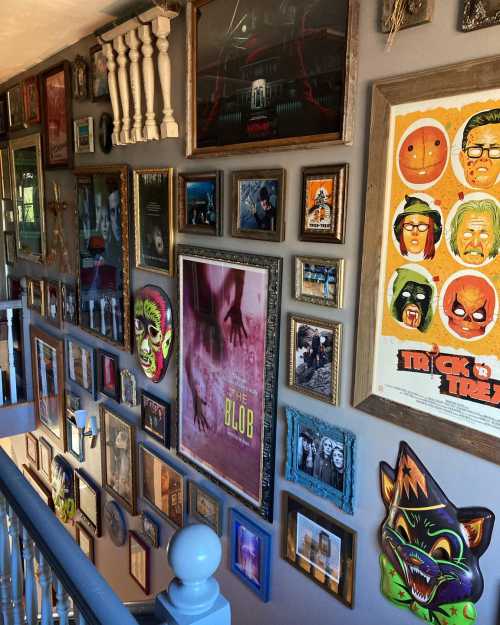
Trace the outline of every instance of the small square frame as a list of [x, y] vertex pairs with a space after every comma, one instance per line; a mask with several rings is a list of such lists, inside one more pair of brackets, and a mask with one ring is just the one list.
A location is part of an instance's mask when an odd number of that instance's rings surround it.
[[30, 464], [31, 465], [35, 466], [38, 471], [39, 469], [39, 444], [38, 440], [31, 432], [27, 432], [25, 436], [25, 442], [26, 456]]
[[[103, 350], [98, 350], [98, 391], [104, 395], [118, 402], [120, 399], [120, 381], [119, 358], [117, 355]], [[112, 361], [115, 368], [115, 385], [113, 390], [109, 389], [106, 389], [104, 382], [104, 359], [108, 359]]]
[[[207, 525], [213, 529], [221, 537], [223, 533], [223, 503], [221, 499], [215, 496], [208, 490], [203, 487], [192, 480], [189, 480], [189, 509], [188, 511], [189, 515], [198, 521]], [[211, 500], [216, 508], [216, 518], [214, 523], [211, 523], [209, 518], [200, 511], [197, 505], [198, 497], [200, 494], [204, 497]]]
[[[344, 261], [343, 259], [323, 257], [295, 256], [295, 291], [294, 296], [296, 300], [309, 303], [336, 308], [342, 308], [343, 304]], [[332, 281], [335, 286], [334, 292], [334, 296], [330, 298], [319, 295], [313, 295], [305, 293], [303, 289], [305, 268], [305, 264], [312, 265], [321, 265], [335, 270], [335, 281]], [[328, 273], [326, 286], [329, 294], [329, 271]], [[323, 291], [325, 286], [323, 283]]]

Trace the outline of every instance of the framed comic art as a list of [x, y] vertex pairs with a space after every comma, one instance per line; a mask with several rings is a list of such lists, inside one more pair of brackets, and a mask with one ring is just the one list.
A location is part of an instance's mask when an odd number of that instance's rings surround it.
[[178, 232], [219, 236], [223, 236], [223, 206], [222, 202], [223, 174], [222, 170], [208, 173], [179, 173], [178, 178], [178, 213], [179, 217]]
[[463, 31], [470, 31], [500, 24], [500, 4], [499, 0], [464, 0], [462, 11], [462, 19], [461, 26]]
[[359, 307], [354, 405], [369, 413], [494, 462], [500, 463], [500, 392], [498, 258], [500, 243], [500, 101], [497, 82], [500, 60], [499, 56], [381, 81], [374, 84], [361, 291]]
[[24, 109], [24, 116], [25, 124], [28, 126], [39, 124], [41, 120], [40, 95], [38, 76], [32, 76], [22, 82]]
[[9, 130], [12, 131], [22, 129], [24, 126], [24, 105], [22, 85], [21, 83], [13, 86], [7, 91], [8, 113]]
[[342, 308], [343, 302], [344, 259], [317, 257], [295, 256], [295, 298], [299, 301], [337, 308]]
[[98, 350], [98, 391], [110, 398], [118, 402], [120, 399], [120, 382], [119, 361], [118, 356], [109, 352], [102, 350]]
[[62, 309], [61, 286], [60, 281], [53, 281], [47, 280], [44, 282], [45, 290], [45, 317], [51, 324], [60, 329], [62, 324]]
[[67, 371], [68, 379], [75, 383], [89, 393], [94, 400], [97, 398], [96, 381], [96, 371], [97, 367], [96, 350], [72, 336], [65, 336], [66, 349]]
[[41, 74], [43, 111], [44, 163], [46, 169], [55, 168], [71, 168], [73, 163], [72, 136], [72, 110], [70, 65], [68, 61], [64, 61]]
[[280, 258], [178, 245], [177, 251], [179, 314], [178, 382], [179, 438], [178, 449], [180, 457], [233, 494], [268, 520], [272, 521], [277, 376], [282, 262]]
[[158, 398], [143, 390], [141, 393], [141, 426], [144, 431], [167, 448], [170, 448], [171, 412], [170, 404]]
[[[248, 0], [190, 0], [187, 5], [187, 50], [188, 72], [187, 113], [187, 157], [211, 156], [318, 145], [325, 143], [352, 143], [358, 48], [358, 22], [359, 4], [357, 0], [343, 0], [333, 3], [328, 0], [319, 0], [307, 8], [284, 3], [252, 2]], [[221, 41], [214, 35], [215, 31], [226, 33]]]
[[100, 165], [83, 167], [75, 169], [77, 198], [77, 215], [79, 231], [78, 276], [79, 308], [79, 324], [81, 328], [128, 352], [131, 346], [130, 327], [129, 256], [128, 207], [128, 191], [127, 187], [128, 169], [126, 165]]

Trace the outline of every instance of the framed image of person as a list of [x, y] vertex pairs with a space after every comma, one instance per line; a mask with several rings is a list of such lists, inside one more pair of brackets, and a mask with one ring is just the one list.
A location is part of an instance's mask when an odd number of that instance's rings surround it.
[[150, 591], [150, 548], [137, 533], [129, 530], [129, 574], [140, 587], [147, 596]]
[[68, 61], [64, 61], [41, 73], [41, 86], [43, 106], [44, 163], [45, 169], [56, 168], [72, 168], [73, 164], [72, 135], [72, 112], [71, 79], [70, 65]]
[[24, 106], [24, 115], [25, 125], [28, 126], [39, 124], [41, 120], [40, 95], [38, 76], [31, 76], [23, 81], [22, 85]]
[[345, 239], [345, 230], [347, 199], [348, 171], [348, 164], [311, 167], [302, 169], [302, 193], [300, 230], [299, 239], [305, 241], [343, 244]]
[[60, 329], [62, 325], [62, 309], [61, 286], [60, 281], [53, 281], [47, 280], [44, 282], [45, 290], [45, 317], [47, 321], [57, 328]]
[[88, 97], [88, 64], [86, 59], [82, 55], [77, 55], [74, 60], [72, 66], [72, 91], [74, 99], [79, 100], [86, 100]]
[[316, 494], [332, 501], [345, 512], [353, 515], [356, 437], [352, 432], [332, 425], [290, 407], [285, 408], [288, 429], [287, 442], [286, 479], [301, 484]]
[[189, 515], [198, 521], [208, 525], [220, 536], [222, 536], [223, 530], [223, 507], [222, 500], [192, 480], [189, 480]]
[[222, 201], [223, 175], [222, 170], [208, 173], [179, 173], [178, 178], [178, 213], [179, 217], [178, 232], [209, 235], [214, 236], [223, 236], [223, 205]]
[[356, 532], [343, 524], [288, 493], [284, 491], [283, 496], [282, 554], [285, 560], [311, 580], [323, 588], [352, 610], [354, 606], [354, 592], [356, 545]]
[[230, 515], [231, 523], [230, 535], [231, 539], [230, 550], [230, 559], [231, 571], [264, 602], [268, 602], [270, 598], [270, 577], [271, 535], [235, 509], [231, 509]]
[[96, 350], [90, 347], [71, 336], [65, 336], [67, 367], [67, 378], [89, 393], [94, 400], [97, 399], [97, 384], [96, 386], [97, 375], [96, 371], [97, 367]]
[[109, 100], [109, 92], [108, 79], [107, 60], [102, 48], [100, 45], [95, 45], [89, 50], [90, 62], [90, 94], [93, 102], [107, 100]]
[[162, 400], [143, 390], [141, 393], [141, 425], [143, 430], [167, 448], [170, 448], [171, 412], [171, 408], [169, 403]]
[[173, 173], [172, 167], [162, 169], [138, 169], [133, 171], [134, 199], [135, 247], [136, 267], [142, 269], [170, 276], [174, 276], [173, 253], [174, 240]]
[[339, 398], [340, 356], [341, 350], [342, 326], [339, 322], [306, 317], [289, 313], [289, 361], [288, 382], [290, 387], [299, 392], [338, 406]]
[[131, 371], [127, 369], [120, 370], [120, 402], [125, 405], [132, 408], [137, 405], [137, 384], [135, 374]]
[[76, 502], [76, 506], [81, 515], [81, 519], [94, 535], [100, 538], [102, 525], [101, 518], [101, 499], [99, 487], [94, 482], [85, 471], [79, 469], [74, 471], [75, 494]]
[[179, 319], [178, 378], [178, 451], [181, 458], [188, 462], [268, 520], [272, 521], [276, 408], [276, 393], [282, 262], [282, 258], [177, 245]]
[[274, 170], [261, 170], [232, 172], [232, 191], [233, 201], [231, 233], [233, 237], [256, 239], [270, 241], [283, 241], [285, 236], [285, 220], [284, 216], [285, 196], [285, 185], [286, 173], [284, 169], [276, 169]]
[[120, 385], [119, 362], [118, 356], [103, 350], [98, 350], [98, 391], [117, 402], [120, 402]]
[[74, 325], [78, 325], [78, 293], [76, 284], [63, 283], [61, 287], [62, 301], [62, 313], [64, 322]]
[[79, 229], [78, 280], [79, 304], [79, 323], [81, 328], [126, 351], [131, 350], [130, 321], [130, 285], [128, 221], [128, 168], [124, 165], [101, 165], [82, 167], [75, 170], [77, 199], [77, 212]]
[[295, 256], [295, 300], [336, 308], [342, 308], [343, 302], [344, 264], [344, 259], [325, 258], [302, 256]]
[[[318, 0], [306, 10], [300, 5], [231, 0], [190, 0], [187, 4], [188, 87], [187, 157], [217, 156], [237, 153], [312, 146], [327, 142], [331, 144], [353, 143], [354, 101], [357, 77], [359, 4], [357, 0], [343, 0], [333, 3], [328, 0]], [[223, 40], [214, 37], [214, 33], [225, 33]]]

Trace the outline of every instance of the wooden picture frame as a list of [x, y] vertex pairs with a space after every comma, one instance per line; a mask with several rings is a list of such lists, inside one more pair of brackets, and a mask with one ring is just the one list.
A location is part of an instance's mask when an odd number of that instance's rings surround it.
[[122, 369], [120, 372], [120, 403], [132, 408], [137, 405], [137, 382], [135, 374], [128, 369]]
[[189, 482], [189, 515], [197, 521], [205, 524], [212, 528], [219, 536], [223, 536], [223, 503], [221, 499], [205, 488], [191, 479]]
[[73, 411], [69, 409], [66, 409], [66, 438], [65, 451], [75, 458], [79, 463], [83, 463], [85, 460], [85, 440], [82, 429], [81, 431], [77, 426], [75, 416]]
[[5, 263], [9, 266], [14, 266], [16, 259], [16, 233], [12, 231], [4, 231], [5, 260]]
[[73, 121], [74, 141], [74, 151], [79, 154], [84, 153], [94, 153], [94, 121], [92, 116], [79, 118]]
[[147, 596], [150, 592], [150, 549], [148, 546], [136, 532], [129, 531], [129, 574]]
[[[8, 108], [7, 93], [5, 92], [0, 95], [0, 139], [3, 140], [7, 137], [8, 129], [9, 126], [8, 121], [9, 117], [8, 112]], [[9, 197], [9, 195], [5, 194], [5, 191], [2, 191], [2, 197]]]
[[62, 327], [62, 306], [61, 283], [58, 281], [47, 280], [44, 282], [45, 296], [44, 300], [45, 318], [50, 324], [59, 329]]
[[92, 102], [105, 101], [109, 100], [108, 72], [107, 69], [107, 60], [101, 45], [98, 44], [91, 47], [89, 52], [90, 62], [90, 94]]
[[45, 280], [36, 280], [29, 278], [26, 279], [27, 285], [27, 305], [29, 309], [33, 310], [43, 317], [45, 316]]
[[154, 548], [158, 548], [160, 543], [160, 526], [151, 515], [147, 512], [142, 512], [141, 517], [141, 527], [142, 535], [149, 544]]
[[98, 392], [118, 402], [120, 401], [120, 379], [119, 360], [118, 356], [109, 352], [102, 350], [98, 350], [97, 356], [98, 374]]
[[30, 464], [34, 466], [39, 471], [39, 444], [38, 439], [30, 432], [25, 433], [25, 444], [26, 456]]
[[77, 544], [79, 545], [83, 552], [94, 565], [95, 563], [95, 545], [94, 536], [88, 532], [85, 526], [78, 522], [77, 521], [75, 528], [75, 535]]
[[53, 448], [50, 444], [44, 437], [40, 437], [38, 443], [39, 441], [39, 470], [40, 474], [44, 477], [45, 481], [50, 484], [52, 480], [52, 468], [51, 468], [53, 457]]
[[171, 443], [170, 431], [171, 433], [171, 404], [143, 390], [141, 391], [141, 427], [146, 433], [159, 442], [169, 450]]
[[463, 4], [461, 20], [461, 30], [467, 32], [482, 28], [498, 25], [500, 24], [500, 5], [490, 7], [485, 7], [483, 2], [479, 2], [478, 0], [464, 0]]
[[22, 85], [23, 97], [25, 126], [31, 126], [40, 124], [41, 120], [41, 112], [40, 93], [38, 76], [31, 76], [23, 81]]
[[100, 537], [102, 528], [101, 505], [101, 494], [99, 488], [86, 472], [81, 469], [74, 469], [74, 476], [75, 500], [77, 510], [80, 512], [80, 518], [95, 536]]
[[78, 312], [79, 306], [77, 285], [73, 283], [62, 283], [61, 287], [62, 307], [62, 314], [64, 323], [69, 323], [75, 326], [78, 326]]
[[336, 308], [342, 308], [343, 304], [344, 266], [344, 259], [306, 256], [294, 256], [295, 282], [294, 298], [298, 301]]
[[211, 236], [223, 236], [223, 170], [211, 172], [187, 172], [178, 174], [178, 198], [177, 205], [179, 218], [178, 225], [178, 231], [184, 233], [190, 233]]
[[[422, 0], [418, 3], [414, 3], [415, 8], [403, 8], [404, 11], [401, 25], [399, 27], [400, 30], [428, 23], [432, 21], [434, 9], [434, 0]], [[389, 33], [391, 30], [390, 18], [394, 9], [395, 0], [382, 0], [382, 6], [381, 29], [382, 33]]]
[[8, 114], [8, 119], [9, 131], [14, 131], [19, 130], [25, 127], [24, 110], [24, 103], [22, 87], [22, 83], [19, 83], [9, 88], [7, 92]]
[[77, 55], [74, 60], [72, 66], [72, 90], [73, 98], [77, 100], [86, 100], [88, 97], [88, 85], [89, 81], [88, 73], [89, 73], [87, 60], [82, 55]]
[[70, 63], [66, 60], [43, 72], [40, 77], [42, 94], [43, 110], [44, 161], [45, 169], [66, 168], [71, 169], [73, 165], [73, 155], [71, 78]]
[[97, 363], [96, 350], [73, 336], [67, 335], [65, 338], [67, 367], [67, 376], [70, 381], [76, 384], [90, 394], [93, 400], [97, 400]]

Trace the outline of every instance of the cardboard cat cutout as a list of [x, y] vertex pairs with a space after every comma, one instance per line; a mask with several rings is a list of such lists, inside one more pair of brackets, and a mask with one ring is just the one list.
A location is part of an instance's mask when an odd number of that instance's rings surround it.
[[474, 625], [477, 616], [475, 604], [483, 592], [483, 580], [479, 565], [479, 558], [486, 550], [490, 541], [495, 518], [491, 511], [481, 507], [457, 508], [451, 503], [408, 444], [401, 442], [397, 464], [394, 470], [385, 462], [380, 462], [381, 492], [387, 511], [387, 515], [381, 527], [381, 589], [383, 594], [397, 606], [408, 609], [427, 622], [438, 625]]

